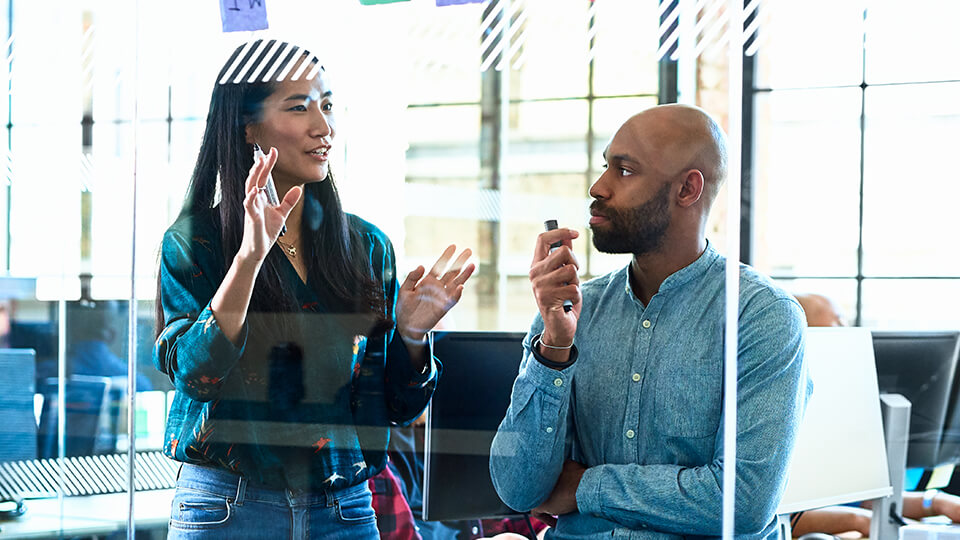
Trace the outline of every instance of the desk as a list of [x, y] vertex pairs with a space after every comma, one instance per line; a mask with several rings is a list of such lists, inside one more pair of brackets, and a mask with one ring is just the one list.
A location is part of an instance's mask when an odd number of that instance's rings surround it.
[[[18, 519], [0, 522], [0, 539], [35, 539], [79, 536], [102, 535], [126, 529], [127, 519], [128, 495], [124, 493], [63, 497], [62, 514], [58, 498], [26, 500], [26, 513]], [[136, 530], [160, 528], [166, 529], [170, 514], [170, 508], [174, 493], [173, 489], [136, 492], [134, 500]]]

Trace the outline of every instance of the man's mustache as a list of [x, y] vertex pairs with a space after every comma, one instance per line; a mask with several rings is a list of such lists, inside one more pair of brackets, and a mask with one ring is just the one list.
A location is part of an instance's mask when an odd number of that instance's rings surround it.
[[603, 215], [605, 217], [612, 220], [619, 217], [619, 212], [606, 204], [598, 200], [594, 200], [590, 206], [590, 210], [592, 214], [594, 213]]

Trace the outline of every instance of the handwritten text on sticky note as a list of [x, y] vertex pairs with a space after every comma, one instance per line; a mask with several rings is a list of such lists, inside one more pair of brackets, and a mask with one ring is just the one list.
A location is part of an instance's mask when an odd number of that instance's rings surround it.
[[265, 0], [220, 0], [220, 4], [223, 32], [246, 31], [263, 30], [268, 28]]

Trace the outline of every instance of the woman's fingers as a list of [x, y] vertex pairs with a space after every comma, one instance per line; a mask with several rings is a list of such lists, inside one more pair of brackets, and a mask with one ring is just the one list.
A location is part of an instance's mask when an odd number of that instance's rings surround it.
[[303, 192], [302, 188], [299, 186], [295, 186], [289, 189], [277, 210], [283, 215], [285, 221], [292, 209], [299, 201]]
[[464, 264], [468, 261], [472, 253], [470, 249], [465, 249], [452, 264], [447, 272], [443, 274], [442, 281], [446, 284], [451, 284], [458, 274], [460, 274]]
[[249, 193], [252, 191], [256, 190], [257, 184], [257, 177], [259, 168], [262, 160], [255, 158], [253, 166], [249, 169], [248, 176], [245, 182], [245, 192]]
[[469, 249], [465, 249], [451, 265], [449, 269], [439, 278], [445, 286], [457, 285], [465, 282], [469, 274], [464, 277], [463, 274], [464, 266], [472, 255], [472, 251]]
[[402, 283], [400, 288], [403, 290], [412, 290], [417, 282], [423, 277], [425, 270], [423, 266], [421, 265], [409, 273], [403, 283]]
[[249, 190], [246, 195], [243, 202], [243, 206], [248, 214], [255, 212], [254, 201], [257, 195], [256, 190]]
[[464, 290], [464, 286], [461, 284], [456, 287], [452, 296], [451, 295], [451, 300], [450, 305], [456, 304], [460, 299]]
[[[453, 264], [453, 267], [458, 269], [462, 267], [469, 259], [473, 252], [468, 248], [463, 250]], [[450, 247], [455, 248], [452, 244]]]
[[430, 270], [430, 274], [438, 278], [443, 274], [443, 270], [447, 267], [449, 261], [455, 252], [456, 248], [455, 244], [450, 244], [444, 251]]
[[470, 264], [457, 276], [452, 280], [452, 285], [458, 286], [462, 286], [469, 278], [475, 270], [476, 268], [475, 264]]
[[271, 148], [268, 154], [264, 158], [259, 174], [257, 184], [258, 188], [265, 188], [267, 183], [268, 178], [278, 158], [278, 152], [275, 148]]
[[267, 163], [269, 160], [269, 156], [266, 156], [260, 159], [256, 170], [255, 185], [257, 190], [261, 191], [265, 188], [268, 170]]

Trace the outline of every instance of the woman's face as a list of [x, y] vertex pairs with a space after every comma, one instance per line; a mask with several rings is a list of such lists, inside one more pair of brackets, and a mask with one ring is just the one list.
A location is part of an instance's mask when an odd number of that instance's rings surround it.
[[[262, 121], [247, 125], [247, 143], [257, 143], [266, 154], [274, 146], [279, 153], [272, 175], [281, 194], [294, 185], [325, 180], [328, 173], [328, 154], [335, 132], [334, 109], [331, 92], [321, 70], [311, 81], [305, 78], [313, 66], [308, 66], [298, 80], [285, 80], [277, 84], [275, 91], [264, 101]], [[290, 73], [296, 73], [299, 65], [293, 68]]]

